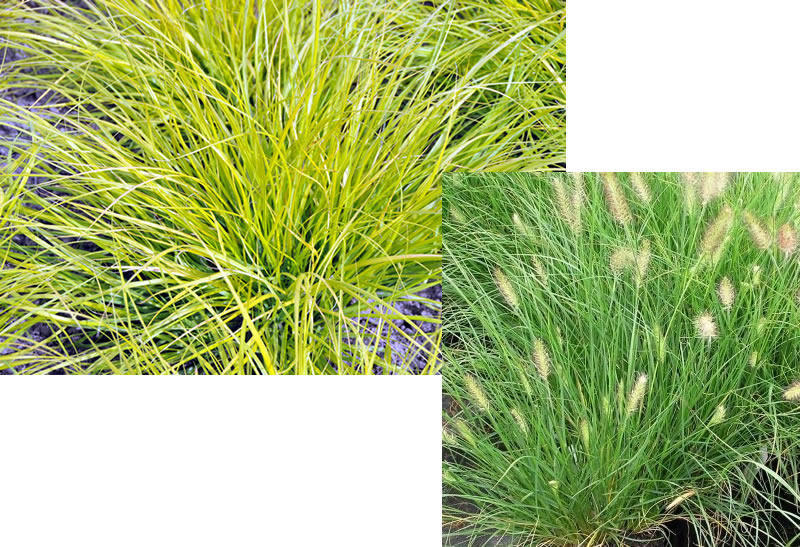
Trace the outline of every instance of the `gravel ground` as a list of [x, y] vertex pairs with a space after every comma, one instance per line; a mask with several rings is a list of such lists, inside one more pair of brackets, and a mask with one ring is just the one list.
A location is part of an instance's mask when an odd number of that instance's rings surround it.
[[[353, 321], [364, 336], [366, 343], [373, 347], [377, 344], [377, 354], [383, 357], [389, 350], [393, 366], [405, 368], [417, 373], [425, 367], [428, 361], [428, 357], [433, 349], [430, 340], [424, 336], [433, 334], [439, 326], [424, 320], [410, 320], [400, 319], [391, 321], [394, 327], [379, 319], [367, 317], [362, 317]], [[376, 306], [375, 311], [379, 313], [387, 313], [397, 312], [405, 315], [436, 319], [440, 318], [440, 307], [433, 308], [418, 300], [419, 297], [441, 303], [442, 291], [440, 284], [411, 296], [392, 302], [390, 306]], [[379, 366], [375, 373], [383, 373]], [[426, 334], [420, 336], [418, 329]], [[410, 341], [404, 334], [411, 337]], [[352, 339], [344, 341], [351, 343]]]
[[[362, 316], [352, 321], [361, 332], [368, 344], [377, 344], [377, 352], [382, 358], [387, 350], [387, 340], [393, 364], [419, 373], [427, 362], [431, 347], [429, 339], [425, 336], [435, 332], [437, 325], [420, 320], [397, 320], [393, 321], [396, 328], [409, 336], [410, 340], [389, 325], [372, 318]], [[418, 294], [403, 298], [391, 303], [391, 308], [401, 314], [433, 318], [439, 318], [441, 305], [429, 306], [419, 301], [418, 296], [441, 303], [441, 286], [437, 285]], [[0, 99], [10, 101], [26, 108], [37, 108], [51, 100], [46, 93], [38, 90], [0, 87]], [[24, 127], [19, 121], [10, 119], [0, 119], [0, 159], [8, 156], [8, 148], [3, 145], [3, 141], [27, 138], [19, 130]], [[0, 79], [10, 63], [23, 58], [21, 52], [5, 49], [0, 41]], [[26, 337], [35, 342], [46, 340], [53, 332], [47, 324], [41, 323], [29, 329]], [[52, 107], [46, 109], [55, 117], [63, 115], [67, 109]], [[30, 187], [37, 187], [45, 180], [41, 177], [32, 177], [28, 183]], [[15, 242], [22, 244], [33, 243], [24, 241], [21, 236], [15, 236]], [[0, 172], [8, 168], [8, 164], [0, 160]], [[0, 375], [15, 373], [11, 370], [0, 370]], [[0, 350], [0, 355], [11, 353], [10, 349]], [[72, 5], [86, 5], [81, 1], [72, 1]], [[389, 311], [378, 305], [375, 311]], [[420, 335], [415, 327], [419, 327], [426, 335]]]

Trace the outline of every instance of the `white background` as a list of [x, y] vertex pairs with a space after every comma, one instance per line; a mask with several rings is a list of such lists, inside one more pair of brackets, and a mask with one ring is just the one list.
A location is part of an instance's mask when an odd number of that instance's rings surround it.
[[38, 377], [5, 377], [0, 379], [0, 545], [12, 547], [106, 547], [393, 546], [441, 545], [441, 381], [440, 377], [343, 378], [331, 377]]
[[568, 52], [567, 167], [569, 171], [800, 171], [800, 2], [673, 0], [568, 0], [567, 5]]

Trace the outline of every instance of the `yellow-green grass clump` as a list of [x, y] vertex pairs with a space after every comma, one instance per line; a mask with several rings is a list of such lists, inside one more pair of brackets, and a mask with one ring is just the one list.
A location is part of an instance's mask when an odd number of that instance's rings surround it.
[[[2, 192], [23, 181], [17, 210], [1, 238], [4, 283], [29, 290], [0, 294], [0, 369], [22, 366], [27, 372], [336, 374], [409, 373], [397, 352], [381, 351], [384, 337], [424, 355], [421, 372], [438, 373], [438, 319], [395, 310], [392, 303], [441, 282], [441, 174], [451, 171], [489, 171], [551, 168], [565, 160], [565, 5], [563, 0], [424, 2], [406, 0], [266, 1], [96, 0], [75, 8], [75, 2], [2, 2], [0, 36], [4, 49], [25, 54], [22, 60], [3, 64], [0, 89], [36, 89], [47, 93], [30, 109], [0, 100], [0, 122], [20, 128], [22, 139], [1, 143], [24, 168], [0, 180]], [[476, 221], [473, 212], [453, 207], [444, 215], [464, 226]], [[46, 323], [53, 334], [45, 342], [24, 334], [36, 323]], [[387, 329], [376, 336], [362, 325], [374, 319]], [[53, 116], [50, 107], [63, 107], [64, 115]]]

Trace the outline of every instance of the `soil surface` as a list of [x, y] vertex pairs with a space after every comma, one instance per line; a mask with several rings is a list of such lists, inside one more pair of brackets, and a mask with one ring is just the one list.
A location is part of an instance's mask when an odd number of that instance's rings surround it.
[[[433, 350], [431, 338], [439, 326], [429, 320], [440, 318], [441, 307], [432, 307], [419, 299], [422, 298], [441, 303], [442, 291], [440, 284], [419, 292], [415, 295], [402, 298], [393, 302], [388, 306], [377, 305], [371, 315], [378, 313], [398, 313], [407, 316], [419, 317], [421, 319], [397, 319], [391, 321], [392, 326], [386, 321], [365, 314], [354, 321], [365, 343], [372, 347], [376, 347], [376, 353], [383, 358], [389, 352], [394, 366], [418, 373], [424, 369]], [[374, 371], [379, 374], [383, 372], [380, 366]], [[347, 343], [352, 343], [354, 339], [345, 339]], [[441, 358], [437, 354], [436, 361]]]

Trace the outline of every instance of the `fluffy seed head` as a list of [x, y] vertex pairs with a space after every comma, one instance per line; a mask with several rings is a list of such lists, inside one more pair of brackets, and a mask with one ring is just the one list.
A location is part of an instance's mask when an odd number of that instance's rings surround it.
[[768, 322], [766, 318], [765, 317], [761, 316], [757, 322], [756, 331], [759, 336], [763, 334], [766, 329]]
[[751, 354], [749, 361], [749, 365], [752, 367], [756, 367], [758, 363], [758, 361], [759, 355], [757, 351], [753, 351]]
[[575, 223], [574, 216], [570, 199], [568, 196], [567, 189], [565, 182], [561, 177], [554, 177], [551, 181], [555, 196], [556, 203], [558, 211], [563, 220], [573, 229]]
[[453, 445], [457, 444], [457, 440], [455, 434], [447, 428], [443, 426], [442, 433], [442, 439], [444, 444], [449, 445]]
[[727, 410], [725, 404], [719, 404], [716, 408], [714, 413], [708, 423], [709, 427], [722, 423], [725, 419], [727, 414]]
[[787, 258], [797, 250], [798, 246], [798, 237], [797, 232], [791, 223], [785, 223], [779, 229], [777, 235], [777, 243], [779, 248]]
[[482, 412], [489, 412], [489, 400], [484, 390], [478, 380], [471, 375], [467, 374], [464, 377], [464, 384], [473, 401]]
[[528, 374], [525, 367], [523, 363], [517, 361], [514, 366], [517, 371], [521, 383], [528, 397], [532, 397], [533, 395], [532, 388], [528, 379]]
[[529, 430], [527, 424], [523, 418], [521, 414], [517, 408], [512, 408], [510, 412], [515, 421], [520, 429], [524, 434], [527, 434]]
[[604, 192], [608, 208], [615, 220], [622, 225], [626, 225], [631, 223], [633, 218], [624, 193], [619, 181], [614, 173], [603, 173], [603, 180]]
[[534, 342], [534, 347], [533, 358], [535, 367], [538, 373], [543, 380], [546, 380], [550, 373], [550, 361], [547, 349], [544, 344], [543, 341], [537, 338]]
[[768, 249], [771, 245], [772, 237], [767, 229], [758, 217], [749, 212], [745, 212], [743, 217], [748, 230], [753, 241], [759, 249], [764, 250]]
[[633, 189], [639, 199], [643, 202], [647, 204], [651, 203], [652, 197], [648, 183], [645, 180], [641, 173], [631, 173], [630, 178]]
[[582, 173], [573, 173], [574, 182], [572, 196], [572, 208], [571, 206], [573, 224], [572, 225], [573, 230], [576, 234], [581, 232], [582, 226], [582, 210], [585, 199], [585, 192], [584, 179]]
[[686, 208], [690, 215], [693, 213], [695, 208], [699, 191], [700, 182], [699, 173], [690, 173], [682, 173], [682, 179], [684, 191], [685, 203]]
[[638, 285], [644, 280], [649, 267], [651, 256], [650, 244], [649, 240], [643, 240], [638, 252], [628, 247], [620, 247], [614, 250], [611, 255], [609, 261], [609, 265], [611, 270], [614, 275], [619, 276], [631, 269], [634, 273]]
[[466, 218], [462, 212], [458, 209], [454, 207], [450, 207], [450, 212], [451, 218], [460, 224], [466, 224]]
[[590, 441], [590, 437], [589, 426], [587, 419], [582, 419], [580, 423], [580, 432], [581, 440], [584, 446], [585, 450], [589, 450]]
[[637, 283], [641, 283], [644, 279], [648, 270], [651, 258], [650, 241], [646, 239], [642, 242], [640, 249], [635, 255], [636, 275]]
[[733, 210], [727, 205], [722, 208], [717, 216], [708, 226], [702, 239], [700, 248], [701, 253], [713, 257], [719, 256], [731, 227], [733, 220]]
[[512, 220], [517, 230], [523, 235], [527, 235], [528, 231], [526, 226], [519, 215], [515, 212], [512, 216]]
[[751, 271], [752, 273], [751, 282], [753, 286], [759, 286], [761, 282], [761, 265], [753, 264]]
[[502, 296], [511, 309], [517, 310], [519, 306], [519, 302], [518, 297], [510, 281], [504, 272], [499, 267], [495, 267], [493, 271], [494, 280]]
[[728, 183], [728, 177], [727, 173], [705, 173], [698, 186], [700, 199], [703, 206], [707, 205], [709, 203], [714, 199], [722, 194], [726, 188]]
[[712, 315], [706, 311], [695, 318], [695, 325], [698, 337], [710, 342], [718, 337], [718, 332], [716, 324]]
[[461, 419], [459, 418], [454, 421], [454, 425], [460, 436], [471, 445], [475, 445], [475, 438], [472, 432], [467, 424]]
[[794, 402], [800, 402], [800, 380], [793, 383], [784, 391], [783, 396], [784, 400]]
[[623, 274], [627, 270], [633, 267], [636, 262], [636, 257], [634, 251], [626, 247], [615, 249], [612, 253], [609, 261], [610, 265], [610, 268], [614, 274], [618, 276]]
[[736, 292], [733, 284], [728, 277], [724, 277], [718, 285], [718, 295], [721, 304], [726, 311], [730, 311], [732, 308], [735, 300]]
[[531, 258], [532, 267], [533, 266], [536, 279], [542, 286], [546, 286], [548, 282], [548, 276], [543, 264], [536, 256]]
[[640, 373], [635, 382], [635, 383], [628, 396], [626, 408], [628, 413], [632, 414], [636, 412], [641, 408], [647, 388], [648, 377], [646, 373]]
[[696, 494], [696, 491], [693, 489], [691, 489], [678, 496], [671, 502], [667, 505], [665, 509], [669, 511], [675, 508]]

